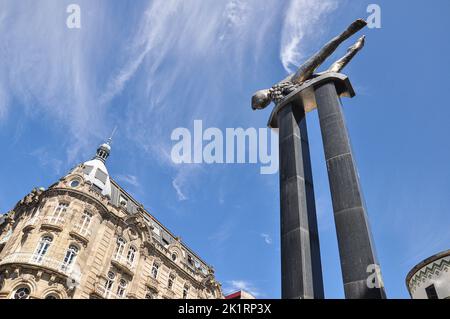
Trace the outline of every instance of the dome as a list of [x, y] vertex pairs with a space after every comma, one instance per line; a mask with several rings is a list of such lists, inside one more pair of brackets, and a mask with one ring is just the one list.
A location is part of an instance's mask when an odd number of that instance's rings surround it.
[[90, 182], [101, 191], [101, 194], [107, 196], [111, 197], [111, 186], [109, 174], [105, 164], [105, 162], [109, 155], [111, 150], [110, 141], [107, 142], [100, 145], [97, 150], [96, 155], [92, 160], [83, 163], [84, 167], [83, 171], [85, 180]]

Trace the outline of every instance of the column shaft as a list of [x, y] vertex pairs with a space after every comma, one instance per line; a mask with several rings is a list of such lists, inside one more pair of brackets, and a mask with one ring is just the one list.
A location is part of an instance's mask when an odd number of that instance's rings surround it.
[[301, 107], [294, 107], [293, 104], [288, 104], [278, 113], [279, 141], [280, 171], [281, 233], [282, 299], [319, 299], [324, 298], [320, 251], [312, 174], [306, 123], [305, 114]]
[[368, 270], [373, 270], [374, 265], [379, 268], [364, 201], [359, 179], [341, 106], [334, 83], [328, 82], [316, 89], [316, 98], [329, 179], [337, 234], [345, 294], [347, 299], [358, 299], [385, 298], [385, 292], [379, 280], [375, 286], [368, 284], [368, 279], [371, 274]]

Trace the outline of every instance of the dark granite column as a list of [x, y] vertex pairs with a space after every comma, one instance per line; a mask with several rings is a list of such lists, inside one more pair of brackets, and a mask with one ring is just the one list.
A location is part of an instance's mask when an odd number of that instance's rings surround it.
[[346, 299], [371, 299], [386, 298], [384, 287], [369, 287], [367, 280], [371, 274], [367, 271], [370, 264], [379, 266], [376, 256], [366, 209], [359, 181], [359, 177], [352, 153], [350, 142], [335, 84], [330, 81], [316, 88], [315, 92], [327, 166], [339, 248], [345, 293]]
[[319, 242], [313, 183], [305, 115], [302, 107], [295, 107], [291, 104], [287, 104], [278, 112], [279, 142], [280, 170], [281, 231], [281, 256], [282, 278], [282, 299], [320, 299], [324, 298]]

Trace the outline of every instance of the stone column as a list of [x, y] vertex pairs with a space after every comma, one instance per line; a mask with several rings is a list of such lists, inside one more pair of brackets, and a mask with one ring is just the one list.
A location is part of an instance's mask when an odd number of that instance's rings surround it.
[[315, 298], [320, 299], [324, 298], [318, 231], [313, 184], [305, 114], [302, 106], [298, 107], [292, 102], [282, 107], [278, 114], [280, 170], [281, 235], [282, 299], [310, 299]]
[[315, 87], [315, 93], [323, 141], [333, 206], [339, 248], [345, 295], [347, 299], [353, 299], [386, 298], [384, 287], [379, 285], [370, 288], [367, 282], [370, 275], [379, 267], [371, 234], [367, 213], [359, 180], [359, 176], [353, 156], [338, 94], [334, 82], [330, 81]]

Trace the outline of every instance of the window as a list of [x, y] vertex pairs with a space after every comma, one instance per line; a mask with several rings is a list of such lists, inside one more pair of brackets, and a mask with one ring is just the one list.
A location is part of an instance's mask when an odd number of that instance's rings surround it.
[[183, 299], [187, 299], [188, 297], [189, 290], [189, 286], [185, 284], [183, 290]]
[[121, 193], [119, 196], [119, 205], [125, 207], [127, 206], [127, 202], [128, 202], [127, 198], [125, 198]]
[[127, 260], [128, 264], [132, 266], [134, 262], [136, 254], [136, 248], [132, 246], [131, 246], [128, 251], [127, 258]]
[[115, 280], [116, 275], [113, 271], [109, 271], [107, 275], [107, 279], [105, 283], [105, 295], [108, 295], [112, 288]]
[[92, 218], [92, 214], [86, 211], [83, 214], [81, 221], [80, 229], [80, 233], [84, 235], [86, 234], [89, 228]]
[[175, 274], [171, 273], [169, 276], [168, 283], [168, 289], [172, 289], [173, 287], [173, 286], [175, 279]]
[[70, 182], [70, 187], [75, 188], [79, 186], [80, 185], [80, 181], [77, 179], [75, 179]]
[[117, 241], [116, 253], [115, 254], [115, 259], [120, 259], [122, 257], [126, 243], [126, 242], [123, 238], [119, 237]]
[[75, 260], [78, 253], [78, 248], [74, 245], [70, 245], [69, 248], [66, 253], [62, 266], [63, 270], [68, 270]]
[[91, 171], [92, 173], [93, 167], [94, 166], [86, 165], [83, 170], [83, 171], [86, 175], [90, 175]]
[[189, 265], [194, 266], [194, 262], [192, 256], [188, 255], [188, 256], [187, 260]]
[[30, 293], [30, 289], [27, 287], [19, 287], [15, 292], [13, 296], [13, 299], [29, 299]]
[[124, 297], [125, 292], [127, 285], [127, 281], [123, 279], [122, 278], [119, 282], [119, 285], [117, 289], [117, 295], [120, 297]]
[[61, 298], [57, 295], [53, 293], [52, 294], [48, 294], [45, 298], [46, 299], [59, 299]]
[[428, 299], [439, 299], [434, 283], [426, 288], [425, 289]]
[[146, 294], [144, 298], [147, 299], [157, 299], [155, 298], [156, 296], [156, 295], [153, 289], [152, 289], [148, 287], [145, 289], [147, 289]]
[[152, 270], [151, 271], [152, 277], [156, 279], [158, 275], [159, 265], [158, 263], [154, 262], [152, 266]]
[[173, 262], [174, 260], [174, 263], [177, 259], [177, 254], [176, 253], [172, 253], [171, 258]]
[[42, 237], [35, 252], [33, 256], [33, 261], [38, 263], [42, 262], [43, 258], [47, 252], [50, 245], [52, 241], [52, 238], [49, 236], [45, 236], [43, 237]]
[[95, 178], [99, 180], [104, 184], [106, 184], [107, 178], [108, 175], [100, 169], [99, 168], [96, 170], [95, 177]]
[[64, 217], [69, 205], [66, 203], [59, 203], [59, 204], [56, 208], [52, 217], [52, 221], [55, 222], [57, 222], [63, 218], [65, 218]]

